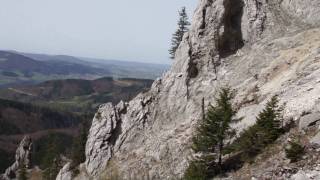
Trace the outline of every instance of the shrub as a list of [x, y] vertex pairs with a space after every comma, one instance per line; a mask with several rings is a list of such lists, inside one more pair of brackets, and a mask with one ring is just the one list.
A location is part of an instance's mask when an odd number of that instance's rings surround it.
[[203, 155], [199, 157], [195, 158], [190, 162], [188, 167], [184, 175], [184, 180], [203, 180], [210, 179], [210, 177], [212, 177], [220, 173], [221, 171], [220, 167], [218, 166], [217, 165], [216, 160], [216, 156], [210, 154], [208, 155]]
[[267, 104], [264, 110], [260, 112], [257, 118], [256, 124], [243, 131], [230, 147], [233, 152], [240, 152], [242, 155], [242, 161], [250, 161], [257, 155], [262, 152], [264, 148], [278, 139], [284, 132], [282, 125], [283, 120], [282, 115], [283, 107], [278, 105], [279, 101], [277, 96], [273, 96]]
[[23, 165], [19, 168], [18, 175], [18, 180], [27, 180], [28, 179], [27, 175], [27, 171], [25, 165]]
[[207, 176], [208, 172], [207, 166], [204, 162], [196, 160], [195, 160], [191, 162], [190, 163], [186, 171], [183, 179], [186, 180], [204, 180], [208, 178]]
[[296, 142], [290, 142], [289, 145], [289, 147], [285, 149], [286, 156], [289, 160], [290, 158], [290, 162], [296, 162], [301, 159], [301, 158], [305, 152], [304, 145], [303, 147], [300, 143]]

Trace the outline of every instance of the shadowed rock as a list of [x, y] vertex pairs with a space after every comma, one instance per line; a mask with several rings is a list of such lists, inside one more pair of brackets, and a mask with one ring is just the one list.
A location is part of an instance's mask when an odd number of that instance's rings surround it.
[[19, 175], [17, 173], [19, 169], [23, 167], [27, 169], [29, 169], [31, 165], [31, 159], [32, 145], [32, 141], [30, 137], [26, 136], [25, 136], [20, 143], [16, 151], [15, 160], [15, 161], [10, 167], [6, 169], [5, 173], [1, 176], [1, 179], [7, 180], [14, 179]]
[[[236, 126], [239, 131], [254, 123], [257, 115], [269, 98], [277, 94], [282, 103], [286, 103], [284, 112], [286, 120], [293, 119], [297, 121], [304, 112], [309, 112], [319, 105], [320, 83], [320, 42], [319, 35], [320, 5], [318, 0], [276, 0], [272, 1], [262, 0], [201, 0], [194, 16], [190, 32], [186, 33], [176, 53], [176, 58], [170, 71], [162, 77], [155, 81], [150, 91], [140, 94], [130, 102], [113, 105], [109, 103], [101, 106], [94, 119], [90, 131], [86, 148], [86, 169], [89, 175], [95, 179], [99, 178], [101, 174], [111, 173], [110, 166], [115, 164], [122, 179], [138, 178], [165, 179], [181, 178], [192, 155], [190, 144], [194, 127], [201, 118], [209, 103], [213, 103], [216, 91], [220, 87], [228, 84], [238, 92], [234, 102], [239, 109], [238, 116], [245, 118]], [[307, 15], [303, 20], [296, 13]]]

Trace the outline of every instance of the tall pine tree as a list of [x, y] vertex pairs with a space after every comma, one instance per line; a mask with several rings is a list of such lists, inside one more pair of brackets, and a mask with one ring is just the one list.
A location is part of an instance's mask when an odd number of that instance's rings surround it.
[[267, 102], [265, 109], [261, 112], [259, 114], [257, 118], [256, 124], [262, 129], [264, 130], [264, 138], [265, 144], [268, 144], [276, 140], [283, 132], [283, 118], [282, 114], [283, 110], [283, 107], [279, 105], [279, 100], [277, 96], [273, 96], [270, 101]]
[[229, 88], [222, 88], [219, 93], [219, 95], [216, 99], [216, 106], [210, 106], [207, 114], [196, 130], [196, 134], [193, 139], [193, 145], [192, 147], [195, 152], [201, 154], [200, 158], [197, 159], [190, 163], [189, 168], [186, 173], [186, 179], [191, 176], [198, 173], [199, 171], [195, 165], [202, 165], [201, 169], [206, 171], [206, 173], [209, 176], [216, 173], [221, 172], [222, 168], [222, 158], [223, 152], [227, 144], [227, 140], [235, 136], [235, 131], [230, 125], [240, 120], [235, 118], [236, 112], [232, 105], [232, 100], [234, 97], [233, 91]]
[[185, 7], [181, 7], [183, 8], [179, 11], [179, 17], [180, 17], [178, 21], [178, 28], [174, 34], [173, 35], [171, 42], [171, 47], [169, 51], [170, 57], [172, 59], [176, 58], [175, 57], [176, 50], [177, 50], [183, 38], [184, 33], [188, 31], [189, 30], [188, 25], [189, 27], [190, 23], [188, 20], [187, 12]]

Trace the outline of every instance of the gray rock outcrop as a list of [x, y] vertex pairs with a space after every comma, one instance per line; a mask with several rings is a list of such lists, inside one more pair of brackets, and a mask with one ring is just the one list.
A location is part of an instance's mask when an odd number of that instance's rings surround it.
[[286, 104], [285, 109], [285, 118], [298, 120], [303, 113], [319, 108], [320, 102], [320, 0], [275, 0], [271, 1], [263, 0], [201, 0], [195, 12], [190, 32], [185, 35], [181, 44], [176, 53], [176, 58], [170, 71], [161, 78], [155, 81], [150, 91], [139, 95], [131, 101], [127, 103], [122, 102], [115, 106], [109, 103], [101, 106], [94, 118], [86, 146], [86, 169], [89, 175], [96, 179], [115, 170], [120, 174], [122, 179], [136, 178], [141, 179], [145, 177], [152, 179], [169, 179], [182, 176], [188, 164], [189, 157], [193, 154], [190, 148], [190, 142], [195, 124], [200, 120], [209, 103], [213, 103], [214, 97], [218, 88], [225, 85], [229, 85], [237, 90], [235, 103], [239, 109], [238, 116], [245, 117], [238, 125], [239, 131], [255, 122], [255, 117], [270, 97], [275, 94], [279, 95], [281, 102]]
[[30, 137], [26, 136], [25, 136], [20, 143], [16, 151], [15, 158], [15, 162], [8, 168], [6, 170], [4, 174], [0, 176], [0, 179], [7, 180], [14, 179], [18, 176], [17, 175], [18, 170], [22, 167], [26, 167], [24, 168], [29, 169], [31, 164], [31, 159], [32, 145], [32, 141]]
[[63, 167], [59, 172], [56, 178], [56, 180], [70, 180], [72, 179], [72, 175], [71, 168], [70, 169], [71, 164], [69, 161], [68, 163], [63, 166]]
[[318, 112], [316, 113], [311, 113], [306, 115], [302, 117], [301, 118], [299, 122], [299, 129], [302, 130], [308, 128], [308, 127], [313, 125], [314, 124], [315, 124], [320, 121], [320, 113]]

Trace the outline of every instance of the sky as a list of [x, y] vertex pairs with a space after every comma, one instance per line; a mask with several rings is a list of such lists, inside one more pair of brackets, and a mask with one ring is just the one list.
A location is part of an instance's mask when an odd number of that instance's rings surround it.
[[154, 63], [170, 63], [168, 51], [170, 44], [171, 35], [175, 30], [178, 17], [178, 11], [182, 6], [186, 6], [188, 11], [190, 20], [199, 0], [1, 0], [0, 13], [0, 49], [27, 52], [50, 54], [58, 54], [97, 58], [136, 61]]

